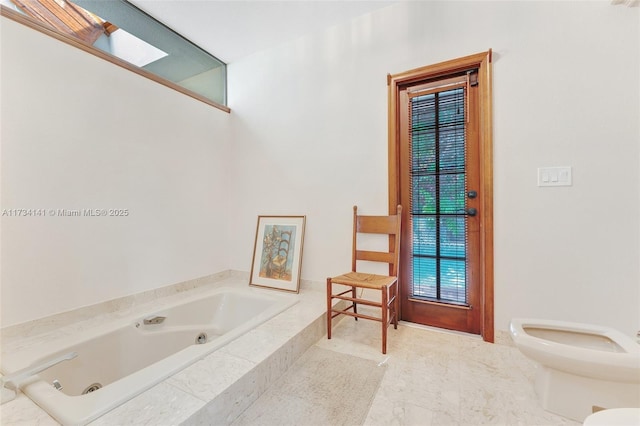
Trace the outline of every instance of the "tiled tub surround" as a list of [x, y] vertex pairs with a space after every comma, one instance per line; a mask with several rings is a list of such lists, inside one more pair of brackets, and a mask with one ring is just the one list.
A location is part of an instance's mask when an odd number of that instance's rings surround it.
[[[92, 424], [210, 424], [212, 419], [221, 424], [228, 423], [245, 409], [311, 345], [325, 334], [323, 317], [324, 309], [324, 293], [310, 288], [304, 288], [300, 295], [264, 291], [297, 299], [298, 303], [235, 340], [95, 420]], [[161, 309], [166, 306], [221, 287], [247, 288], [248, 275], [240, 273], [225, 273], [198, 280], [196, 285], [185, 283], [159, 291], [161, 297], [152, 301], [154, 295], [146, 295], [143, 302], [124, 300], [95, 308], [103, 313], [73, 324], [73, 314], [63, 314], [63, 318], [47, 319], [3, 330], [2, 352], [27, 351], [35, 347], [103, 327], [105, 323], [139, 319], [139, 312]], [[0, 424], [27, 424], [59, 424], [20, 392], [17, 399], [1, 406]], [[58, 324], [59, 328], [51, 327], [51, 323]], [[21, 332], [27, 337], [20, 338]]]
[[[110, 321], [102, 326], [59, 341], [54, 345], [48, 343], [35, 346], [31, 349], [12, 353], [3, 353], [2, 366], [4, 372], [10, 373], [35, 365], [41, 365], [64, 354], [75, 353], [77, 357], [52, 366], [33, 377], [22, 386], [22, 391], [62, 424], [85, 424], [204, 357], [298, 302], [296, 297], [290, 294], [276, 293], [254, 288], [239, 288], [235, 286], [217, 288], [153, 310], [138, 313], [136, 317]], [[54, 388], [51, 383], [59, 383], [60, 391]]]

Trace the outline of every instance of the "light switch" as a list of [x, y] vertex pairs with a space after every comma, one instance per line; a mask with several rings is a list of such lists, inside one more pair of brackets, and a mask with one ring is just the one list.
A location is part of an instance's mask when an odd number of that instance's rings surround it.
[[538, 186], [572, 186], [572, 170], [570, 166], [563, 167], [540, 167], [537, 169], [538, 173]]

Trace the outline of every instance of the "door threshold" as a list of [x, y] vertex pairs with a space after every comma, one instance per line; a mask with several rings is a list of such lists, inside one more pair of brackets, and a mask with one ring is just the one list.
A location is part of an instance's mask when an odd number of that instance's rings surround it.
[[468, 333], [460, 331], [440, 328], [421, 324], [400, 320], [399, 324], [414, 328], [421, 329], [448, 334], [458, 335], [473, 338], [478, 340], [483, 341], [482, 335], [476, 334]]

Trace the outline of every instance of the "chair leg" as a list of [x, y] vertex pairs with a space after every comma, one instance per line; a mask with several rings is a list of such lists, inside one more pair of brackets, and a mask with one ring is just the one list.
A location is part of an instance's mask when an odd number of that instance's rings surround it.
[[[355, 299], [356, 299], [357, 295], [357, 291], [355, 286], [352, 286], [352, 298]], [[357, 305], [354, 299], [353, 304], [353, 310], [354, 314], [357, 314]], [[356, 321], [358, 320], [358, 316], [354, 317]]]
[[327, 278], [326, 289], [327, 295], [326, 293], [327, 299], [327, 335], [328, 339], [331, 339], [332, 323], [332, 285], [331, 278]]
[[398, 325], [398, 313], [399, 299], [398, 283], [397, 280], [394, 284], [394, 299], [392, 303], [394, 316], [394, 329], [397, 329]]
[[382, 306], [382, 353], [386, 354], [387, 339], [388, 317], [388, 311], [389, 313], [388, 304], [388, 289], [385, 285], [381, 288], [382, 298], [381, 304]]

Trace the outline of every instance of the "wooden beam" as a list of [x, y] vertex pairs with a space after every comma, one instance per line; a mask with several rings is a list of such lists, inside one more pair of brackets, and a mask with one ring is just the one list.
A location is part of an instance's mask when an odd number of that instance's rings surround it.
[[104, 21], [95, 15], [88, 12], [84, 9], [68, 1], [63, 1], [62, 5], [54, 0], [10, 0], [26, 14], [31, 17], [47, 24], [59, 31], [78, 38], [83, 41], [91, 45], [105, 32], [103, 25]]

